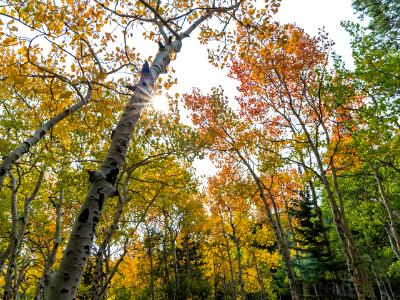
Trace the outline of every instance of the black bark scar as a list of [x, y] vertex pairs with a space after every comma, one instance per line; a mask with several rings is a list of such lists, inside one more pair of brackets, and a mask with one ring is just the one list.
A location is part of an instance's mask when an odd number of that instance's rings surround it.
[[87, 209], [85, 209], [80, 215], [78, 219], [78, 221], [84, 223], [88, 220], [89, 216], [89, 210]]

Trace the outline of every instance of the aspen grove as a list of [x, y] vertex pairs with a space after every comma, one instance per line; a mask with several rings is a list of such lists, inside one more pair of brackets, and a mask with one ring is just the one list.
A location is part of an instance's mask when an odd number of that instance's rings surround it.
[[[398, 0], [348, 0], [361, 23], [344, 20], [341, 24], [350, 37], [354, 66], [349, 67], [336, 52], [335, 41], [322, 29], [315, 36], [294, 23], [277, 22], [275, 16], [286, 0], [0, 0], [0, 218], [0, 294], [3, 299], [117, 299], [242, 299], [400, 299], [400, 25]], [[221, 77], [221, 85], [196, 88], [208, 79], [196, 68], [201, 51], [208, 52], [208, 63]], [[237, 83], [237, 91], [226, 90], [226, 80]], [[166, 102], [167, 111], [158, 110], [156, 98]], [[194, 88], [185, 88], [180, 82], [190, 77]], [[205, 175], [199, 174], [199, 164], [207, 170]], [[188, 64], [179, 63], [182, 55]]]

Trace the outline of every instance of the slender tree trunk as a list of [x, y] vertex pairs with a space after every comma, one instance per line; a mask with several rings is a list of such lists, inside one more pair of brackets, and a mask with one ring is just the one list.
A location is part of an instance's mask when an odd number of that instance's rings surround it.
[[218, 274], [219, 268], [217, 270], [215, 259], [213, 255], [213, 268], [214, 286], [214, 300], [217, 300], [217, 296], [219, 280], [219, 272]]
[[[337, 179], [336, 170], [334, 163], [334, 160], [332, 160], [331, 164], [333, 187], [337, 198], [339, 203], [339, 216], [341, 221], [339, 227], [341, 226], [344, 234], [341, 238], [343, 238], [342, 242], [345, 246], [348, 251], [348, 265], [351, 265], [351, 269], [350, 273], [356, 290], [357, 295], [359, 299], [371, 298], [376, 299], [374, 291], [357, 249], [348, 225], [344, 210], [343, 200], [340, 191]], [[332, 193], [329, 195], [332, 197]]]
[[387, 285], [389, 289], [390, 294], [392, 298], [392, 299], [396, 299], [396, 297], [391, 286], [390, 282], [386, 276], [385, 277], [387, 284]]
[[246, 295], [244, 289], [243, 275], [243, 271], [241, 255], [241, 249], [236, 239], [235, 243], [237, 260], [238, 262], [239, 283], [240, 287], [241, 299], [246, 299]]
[[[229, 241], [226, 236], [227, 234], [224, 229], [223, 230], [223, 234], [225, 242], [225, 246], [228, 258], [229, 265], [230, 269], [230, 278], [232, 295], [233, 299], [237, 299], [236, 285], [235, 281], [234, 274], [233, 262], [231, 256], [229, 244]], [[223, 228], [223, 224], [222, 223], [222, 228]]]
[[[17, 293], [19, 284], [19, 278], [23, 275], [25, 267], [24, 261], [22, 261], [21, 270], [18, 270], [18, 257], [20, 256], [27, 225], [29, 220], [30, 209], [30, 205], [37, 195], [45, 172], [45, 168], [43, 168], [39, 175], [39, 177], [30, 196], [26, 197], [22, 216], [18, 219], [17, 196], [18, 188], [16, 180], [12, 172], [8, 171], [11, 181], [12, 196], [11, 197], [11, 213], [12, 229], [10, 243], [6, 251], [8, 252], [8, 262], [4, 288], [4, 299], [11, 299], [17, 297]], [[21, 276], [17, 275], [20, 271]]]
[[231, 223], [232, 229], [233, 227], [233, 232], [232, 237], [233, 235], [233, 241], [235, 245], [236, 250], [236, 254], [238, 265], [238, 273], [239, 279], [240, 291], [241, 299], [244, 300], [246, 299], [245, 291], [244, 291], [243, 272], [241, 250], [236, 234], [236, 230], [233, 224]]
[[300, 300], [300, 287], [298, 281], [294, 272], [289, 249], [286, 239], [283, 232], [279, 225], [279, 223], [276, 216], [273, 216], [267, 200], [262, 189], [261, 196], [268, 219], [273, 229], [278, 244], [278, 248], [282, 257], [288, 277], [289, 285], [292, 297], [293, 300]]
[[60, 246], [62, 239], [61, 240], [62, 220], [62, 208], [64, 196], [64, 190], [62, 184], [61, 186], [60, 193], [58, 198], [58, 202], [59, 203], [55, 204], [56, 208], [56, 224], [55, 228], [56, 228], [54, 236], [54, 244], [46, 261], [42, 274], [35, 292], [35, 300], [43, 299], [46, 297], [45, 292], [46, 292], [49, 280], [49, 276], [51, 271], [51, 269], [54, 264], [56, 257], [57, 252]]
[[[359, 299], [375, 298], [374, 292], [371, 284], [367, 276], [366, 270], [362, 264], [351, 233], [348, 227], [343, 204], [343, 200], [340, 194], [334, 162], [334, 157], [331, 157], [330, 167], [332, 175], [333, 187], [329, 181], [326, 174], [318, 145], [307, 128], [305, 123], [300, 114], [293, 105], [293, 100], [291, 97], [290, 92], [284, 80], [281, 77], [280, 79], [289, 96], [289, 107], [294, 116], [297, 120], [307, 139], [310, 149], [314, 155], [317, 165], [317, 169], [323, 184], [327, 193], [328, 199], [330, 203], [333, 219], [341, 244], [342, 251], [346, 259], [348, 269], [354, 285], [357, 295]], [[319, 118], [325, 137], [325, 141], [329, 146], [331, 143], [329, 132], [324, 123], [324, 120], [317, 108], [315, 112]], [[296, 130], [292, 128], [293, 133], [296, 134]]]
[[75, 104], [69, 107], [62, 112], [55, 116], [51, 119], [42, 124], [33, 134], [20, 145], [16, 148], [7, 156], [3, 160], [0, 166], [0, 189], [1, 189], [5, 176], [12, 166], [12, 165], [16, 163], [20, 157], [29, 152], [30, 149], [34, 146], [58, 123], [84, 106], [89, 101], [92, 96], [92, 89], [89, 85], [88, 91], [85, 97], [81, 97], [81, 100]]
[[391, 243], [393, 251], [396, 254], [397, 258], [400, 258], [400, 235], [397, 229], [396, 218], [394, 215], [393, 210], [390, 204], [382, 183], [382, 181], [376, 169], [370, 164], [370, 166], [373, 171], [375, 179], [377, 183], [379, 192], [380, 194], [381, 202], [385, 208], [386, 211], [389, 219], [389, 225], [391, 236], [393, 237], [394, 243]]
[[[280, 252], [285, 268], [288, 278], [291, 295], [293, 300], [299, 300], [301, 295], [300, 290], [299, 284], [293, 269], [293, 265], [291, 260], [289, 248], [284, 234], [278, 218], [276, 206], [272, 197], [271, 201], [275, 207], [275, 215], [273, 215], [265, 193], [264, 191], [264, 187], [260, 179], [254, 171], [253, 169], [241, 152], [235, 148], [235, 152], [236, 152], [240, 159], [247, 168], [252, 176], [259, 190], [261, 199], [263, 203], [267, 216], [270, 225], [272, 226], [274, 234], [278, 244], [278, 248]], [[226, 132], [225, 133], [229, 135], [230, 135]]]
[[93, 282], [92, 299], [96, 300], [100, 299], [101, 295], [102, 288], [104, 284], [103, 279], [104, 276], [103, 267], [105, 256], [106, 249], [113, 235], [118, 228], [118, 224], [121, 217], [126, 200], [125, 195], [118, 194], [118, 199], [116, 211], [113, 220], [113, 222], [104, 237], [100, 245], [96, 255], [95, 264], [95, 270], [93, 278]]
[[150, 299], [153, 300], [154, 300], [155, 295], [154, 284], [153, 255], [153, 245], [152, 240], [153, 238], [151, 230], [149, 229], [148, 224], [145, 223], [146, 230], [147, 234], [147, 239], [144, 240], [147, 241], [147, 247], [146, 245], [147, 254], [149, 258], [149, 270], [150, 292]]
[[148, 235], [149, 241], [148, 251], [150, 266], [149, 265], [150, 284], [151, 300], [154, 300], [155, 295], [154, 278], [153, 261], [152, 236], [150, 235]]
[[171, 248], [174, 266], [174, 274], [175, 282], [174, 295], [174, 299], [178, 299], [178, 295], [180, 287], [179, 276], [178, 269], [178, 265], [176, 247], [176, 239], [171, 228], [168, 228], [169, 230], [171, 242]]

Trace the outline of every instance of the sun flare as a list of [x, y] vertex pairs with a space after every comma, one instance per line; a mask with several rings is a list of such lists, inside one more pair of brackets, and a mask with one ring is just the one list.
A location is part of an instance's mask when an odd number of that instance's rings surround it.
[[168, 113], [169, 109], [169, 105], [168, 98], [164, 95], [155, 95], [152, 99], [151, 104], [154, 110], [164, 113]]

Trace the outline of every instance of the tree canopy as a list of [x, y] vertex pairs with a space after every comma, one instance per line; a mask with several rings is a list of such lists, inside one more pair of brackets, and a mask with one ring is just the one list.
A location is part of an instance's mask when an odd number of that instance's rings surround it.
[[[354, 69], [348, 69], [335, 51], [334, 43], [323, 29], [315, 37], [297, 25], [274, 22], [273, 16], [279, 9], [281, 1], [221, 0], [172, 0], [95, 0], [25, 1], [3, 0], [0, 4], [0, 131], [0, 208], [0, 268], [1, 298], [6, 299], [395, 299], [400, 297], [400, 212], [399, 81], [399, 1], [353, 0], [354, 12], [369, 21], [365, 28], [357, 23], [343, 22], [352, 39]], [[238, 83], [238, 97], [230, 98], [222, 85], [172, 94], [167, 91], [181, 81], [175, 74], [177, 56], [186, 51], [194, 62], [197, 54], [185, 41], [197, 38], [208, 51], [209, 61], [213, 66], [227, 70], [228, 76]], [[194, 167], [194, 161], [213, 163], [217, 172], [202, 179]], [[151, 104], [156, 94], [162, 94], [169, 103], [169, 112], [156, 111]], [[205, 75], [189, 66], [186, 70], [199, 83]]]

